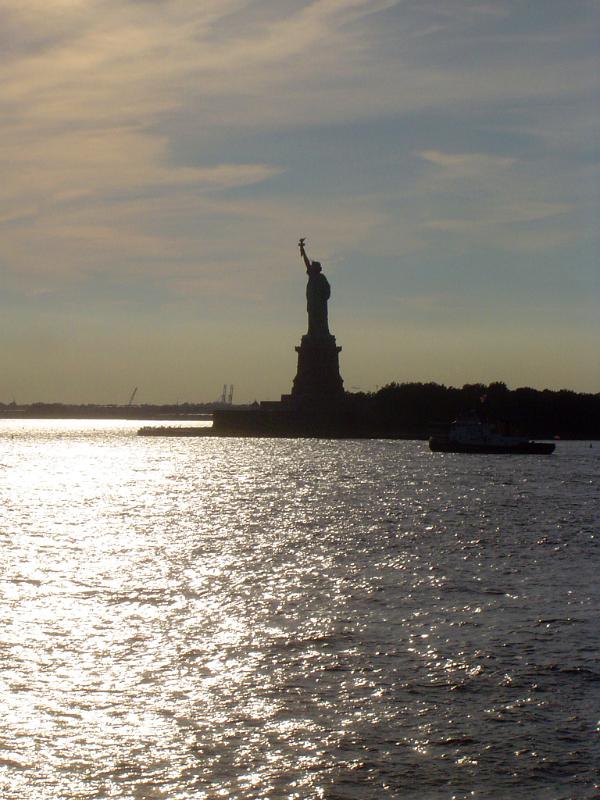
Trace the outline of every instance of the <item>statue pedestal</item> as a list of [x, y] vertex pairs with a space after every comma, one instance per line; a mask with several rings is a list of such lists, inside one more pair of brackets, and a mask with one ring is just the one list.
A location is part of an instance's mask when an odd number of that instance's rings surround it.
[[320, 336], [303, 335], [300, 346], [295, 348], [298, 355], [298, 366], [291, 393], [291, 401], [297, 404], [307, 406], [316, 406], [329, 404], [337, 402], [344, 398], [343, 382], [339, 372], [339, 353], [342, 348], [337, 346], [334, 335]]

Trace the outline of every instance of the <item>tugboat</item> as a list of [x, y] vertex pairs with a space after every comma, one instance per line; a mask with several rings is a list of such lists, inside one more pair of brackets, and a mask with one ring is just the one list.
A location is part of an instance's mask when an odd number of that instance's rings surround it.
[[555, 448], [554, 443], [538, 442], [532, 441], [525, 437], [503, 435], [495, 432], [493, 426], [483, 422], [476, 416], [460, 418], [453, 422], [447, 434], [442, 436], [432, 436], [429, 440], [429, 448], [435, 452], [494, 454], [551, 454]]

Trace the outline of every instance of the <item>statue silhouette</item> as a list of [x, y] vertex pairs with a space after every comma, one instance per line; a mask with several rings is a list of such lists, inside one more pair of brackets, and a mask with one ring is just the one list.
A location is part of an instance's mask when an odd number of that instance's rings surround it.
[[305, 250], [305, 238], [299, 240], [300, 252], [306, 266], [308, 278], [306, 293], [308, 318], [308, 337], [321, 338], [330, 336], [328, 325], [328, 309], [327, 304], [331, 294], [330, 285], [322, 271], [320, 262], [310, 261]]

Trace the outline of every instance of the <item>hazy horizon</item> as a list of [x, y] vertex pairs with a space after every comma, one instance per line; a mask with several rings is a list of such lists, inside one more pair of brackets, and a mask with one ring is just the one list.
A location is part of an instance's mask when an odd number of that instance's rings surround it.
[[234, 402], [274, 399], [289, 391], [296, 367], [295, 347], [306, 330], [305, 275], [296, 244], [305, 235], [309, 256], [321, 261], [332, 288], [329, 324], [341, 347], [340, 368], [346, 389], [368, 391], [390, 382], [432, 381], [449, 385], [503, 381], [509, 386], [600, 392], [599, 154], [599, 4], [593, 0], [443, 0], [207, 0], [200, 7], [191, 0], [7, 0], [0, 14], [2, 95], [0, 217], [3, 245], [0, 267], [3, 352], [0, 391], [1, 402], [125, 403], [138, 385], [137, 403], [202, 402], [218, 399], [224, 383], [235, 385]]

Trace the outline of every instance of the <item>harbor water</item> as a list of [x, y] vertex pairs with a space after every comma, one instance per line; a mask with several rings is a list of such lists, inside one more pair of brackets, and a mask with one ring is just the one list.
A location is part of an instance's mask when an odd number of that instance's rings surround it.
[[600, 720], [599, 443], [559, 442], [553, 456], [485, 456], [431, 453], [425, 442], [137, 437], [135, 421], [0, 421], [0, 796], [5, 800], [196, 799], [321, 798], [329, 800], [430, 799], [558, 800], [600, 797]]

